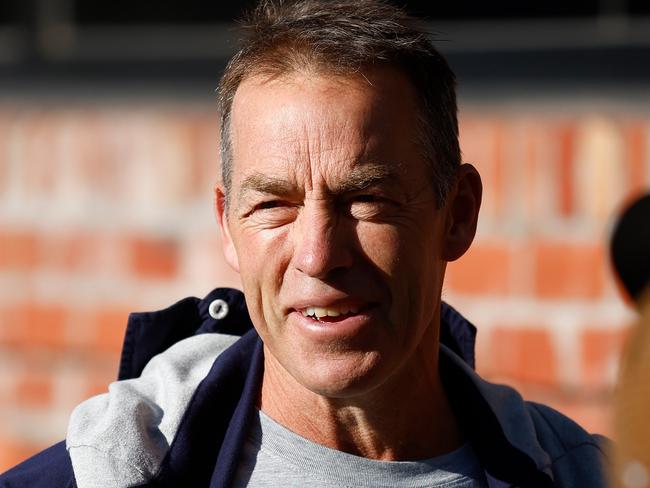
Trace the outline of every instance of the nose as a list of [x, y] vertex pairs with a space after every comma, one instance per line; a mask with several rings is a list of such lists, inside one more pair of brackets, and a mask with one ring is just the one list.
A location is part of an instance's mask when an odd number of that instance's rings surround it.
[[351, 267], [353, 260], [352, 246], [353, 242], [349, 227], [336, 213], [333, 209], [328, 209], [323, 205], [316, 208], [305, 205], [295, 223], [293, 266], [303, 274], [311, 277], [323, 279], [329, 277], [336, 271]]

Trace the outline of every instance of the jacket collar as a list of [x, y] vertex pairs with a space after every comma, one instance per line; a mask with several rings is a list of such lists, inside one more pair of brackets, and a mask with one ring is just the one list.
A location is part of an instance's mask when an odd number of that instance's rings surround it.
[[[189, 297], [181, 300], [167, 308], [159, 311], [133, 313], [129, 315], [122, 351], [118, 379], [122, 380], [138, 377], [148, 362], [156, 355], [166, 350], [174, 344], [195, 334], [215, 332], [241, 336], [253, 328], [242, 291], [229, 288], [216, 288], [204, 298]], [[216, 300], [222, 300], [227, 304], [228, 312], [223, 317], [216, 319], [210, 315], [209, 306]]]

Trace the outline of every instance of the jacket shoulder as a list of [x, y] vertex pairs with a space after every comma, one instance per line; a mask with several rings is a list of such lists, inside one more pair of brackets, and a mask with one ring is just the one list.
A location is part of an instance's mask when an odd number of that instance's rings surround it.
[[38, 488], [72, 488], [76, 487], [71, 461], [66, 448], [64, 440], [30, 458], [6, 472], [0, 476], [0, 487], [5, 488], [23, 487]]
[[70, 418], [67, 434], [67, 445], [76, 479], [81, 486], [91, 485], [100, 472], [103, 478], [114, 480], [118, 486], [132, 486], [147, 482], [155, 477], [175, 440], [189, 407], [194, 400], [197, 387], [209, 373], [217, 358], [241, 338], [222, 334], [200, 334], [176, 343], [166, 351], [153, 358], [145, 367], [140, 377], [112, 383], [107, 393], [90, 398], [76, 407]]
[[607, 487], [607, 452], [609, 440], [603, 436], [590, 434], [574, 421], [549, 406], [527, 401], [527, 406], [536, 431], [538, 442], [548, 454], [550, 459], [550, 468], [558, 486], [576, 486]]

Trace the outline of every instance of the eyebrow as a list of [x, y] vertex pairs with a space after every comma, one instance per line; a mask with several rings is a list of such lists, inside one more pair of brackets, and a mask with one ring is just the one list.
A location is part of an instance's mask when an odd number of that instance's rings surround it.
[[366, 189], [390, 179], [397, 180], [397, 173], [394, 167], [383, 165], [369, 165], [355, 168], [351, 171], [346, 180], [339, 185], [333, 192], [339, 194], [349, 193]]
[[295, 186], [289, 181], [260, 173], [255, 173], [246, 177], [242, 184], [239, 194], [240, 200], [248, 193], [253, 192], [280, 195], [280, 196], [295, 193]]
[[[365, 165], [354, 168], [347, 176], [346, 180], [337, 185], [337, 187], [332, 189], [331, 193], [337, 195], [359, 191], [366, 189], [387, 180], [397, 178], [397, 173], [394, 168], [386, 165]], [[295, 184], [290, 181], [261, 173], [257, 172], [250, 175], [245, 178], [240, 189], [239, 195], [240, 199], [244, 198], [248, 193], [252, 192], [276, 195], [281, 196], [288, 196], [296, 194], [298, 190]]]

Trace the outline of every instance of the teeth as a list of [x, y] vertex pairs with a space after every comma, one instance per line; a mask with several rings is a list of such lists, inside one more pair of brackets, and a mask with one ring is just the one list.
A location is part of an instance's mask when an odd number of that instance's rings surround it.
[[301, 311], [302, 315], [308, 317], [314, 317], [318, 319], [329, 316], [330, 317], [336, 317], [350, 313], [355, 314], [360, 310], [356, 307], [341, 306], [337, 308], [311, 307], [307, 307]]
[[328, 315], [327, 310], [327, 309], [319, 307], [316, 307], [315, 310], [315, 314], [317, 318], [319, 318], [324, 317]]
[[315, 308], [313, 307], [308, 307], [302, 311], [303, 315], [308, 316], [314, 316], [315, 314]]

